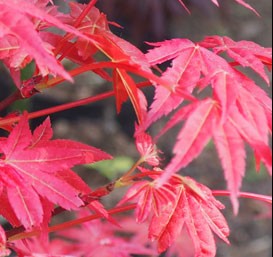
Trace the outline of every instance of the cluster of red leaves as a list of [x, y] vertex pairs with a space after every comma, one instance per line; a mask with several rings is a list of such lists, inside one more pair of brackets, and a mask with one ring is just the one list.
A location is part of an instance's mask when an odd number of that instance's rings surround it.
[[[160, 136], [179, 123], [186, 121], [178, 136], [174, 151], [175, 156], [167, 167], [161, 179], [160, 184], [164, 184], [174, 173], [185, 167], [196, 157], [200, 154], [211, 138], [214, 140], [225, 174], [229, 189], [232, 193], [231, 197], [235, 212], [238, 213], [238, 204], [237, 197], [245, 171], [245, 157], [244, 140], [254, 149], [258, 166], [261, 160], [272, 175], [272, 154], [269, 144], [269, 131], [272, 135], [272, 101], [261, 88], [234, 67], [238, 65], [251, 68], [256, 72], [269, 84], [269, 79], [263, 66], [272, 67], [272, 51], [251, 42], [234, 42], [230, 38], [214, 36], [206, 38], [201, 42], [196, 44], [186, 39], [176, 39], [164, 42], [153, 44], [154, 48], [145, 55], [152, 66], [160, 64], [171, 60], [172, 66], [161, 75], [166, 80], [173, 81], [171, 89], [160, 85], [156, 87], [155, 98], [148, 113], [146, 121], [141, 126], [141, 131], [147, 129], [153, 122], [177, 109], [189, 94], [193, 92], [197, 87], [199, 91], [209, 86], [213, 89], [213, 97], [209, 97], [202, 100], [196, 100], [180, 109], [171, 119], [159, 135]], [[224, 51], [235, 61], [230, 63], [218, 55]]]
[[[94, 0], [88, 6], [70, 2], [70, 14], [61, 14], [50, 0], [16, 0], [4, 1], [0, 0], [0, 57], [8, 68], [23, 98], [32, 96], [37, 84], [44, 83], [39, 89], [52, 86], [49, 75], [58, 76], [71, 81], [74, 75], [91, 70], [103, 78], [113, 83], [118, 113], [126, 100], [130, 98], [139, 123], [136, 130], [136, 147], [142, 157], [140, 163], [146, 163], [155, 168], [151, 171], [139, 167], [141, 177], [149, 178], [136, 182], [128, 175], [123, 182], [134, 182], [120, 203], [120, 205], [137, 198], [136, 219], [139, 223], [149, 220], [149, 239], [158, 241], [158, 251], [162, 252], [175, 243], [186, 228], [195, 250], [195, 256], [204, 256], [213, 257], [217, 254], [213, 232], [226, 242], [229, 234], [228, 226], [220, 211], [224, 206], [214, 198], [210, 190], [188, 177], [183, 177], [175, 174], [200, 154], [211, 138], [214, 140], [224, 171], [235, 212], [239, 209], [238, 198], [245, 170], [245, 141], [254, 149], [258, 170], [262, 161], [272, 175], [272, 153], [268, 141], [268, 136], [272, 131], [272, 113], [271, 100], [263, 90], [235, 67], [240, 66], [249, 68], [258, 74], [269, 84], [269, 79], [265, 67], [270, 70], [272, 65], [272, 50], [247, 41], [235, 42], [227, 37], [210, 36], [198, 43], [194, 43], [187, 39], [177, 39], [156, 43], [150, 43], [152, 48], [146, 55], [129, 43], [113, 34], [108, 25], [119, 25], [107, 21], [106, 16], [93, 6]], [[74, 210], [85, 205], [82, 196], [90, 194], [91, 189], [70, 169], [76, 165], [90, 163], [112, 158], [96, 148], [67, 140], [51, 140], [53, 135], [49, 118], [31, 134], [28, 123], [27, 114], [23, 114], [18, 124], [1, 124], [6, 119], [0, 117], [0, 128], [10, 131], [9, 136], [0, 138], [0, 212], [14, 227], [23, 226], [27, 231], [36, 228], [46, 231], [54, 206], [58, 205], [67, 210]], [[130, 256], [130, 254], [153, 254], [155, 249], [144, 247], [135, 242], [115, 237], [116, 229], [110, 229], [108, 224], [97, 221], [86, 225], [84, 230], [72, 229], [64, 235], [69, 239], [77, 242], [72, 248], [57, 240], [45, 246], [36, 239], [16, 243], [14, 248], [20, 256], [39, 256], [43, 253], [52, 256], [57, 254], [79, 256], [96, 256], [97, 251], [102, 256]], [[160, 169], [160, 161], [154, 139], [144, 132], [155, 122], [164, 116], [171, 114], [174, 110], [178, 110], [155, 139], [157, 139], [177, 124], [184, 122], [173, 151], [175, 155], [162, 173]], [[146, 98], [128, 72], [133, 72], [147, 79], [155, 88], [155, 98], [148, 112]], [[21, 85], [20, 70], [33, 60], [36, 64], [36, 70], [33, 78]], [[77, 71], [65, 71], [60, 62], [64, 57], [81, 66]], [[94, 201], [88, 206], [103, 217], [112, 220], [99, 202]], [[0, 256], [8, 254], [5, 233], [0, 226]], [[166, 62], [171, 62], [171, 66], [161, 73], [161, 77], [154, 76], [153, 69]], [[95, 53], [102, 52], [111, 62], [96, 63]], [[210, 86], [213, 94], [204, 99], [200, 99], [199, 92]], [[56, 27], [66, 32], [65, 37], [48, 31], [49, 27]], [[254, 11], [256, 11], [242, 0], [235, 1]], [[221, 56], [224, 51], [233, 61], [229, 62]], [[104, 68], [113, 68], [112, 76], [105, 72]], [[186, 105], [180, 106], [185, 100], [191, 101]], [[64, 247], [61, 251], [56, 248], [59, 244]], [[218, 0], [211, 0], [214, 4], [218, 5]], [[171, 251], [177, 252], [174, 246]], [[95, 238], [90, 242], [89, 237]]]

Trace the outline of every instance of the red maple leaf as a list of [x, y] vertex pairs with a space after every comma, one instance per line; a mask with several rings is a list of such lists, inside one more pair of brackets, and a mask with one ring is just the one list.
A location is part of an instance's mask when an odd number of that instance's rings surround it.
[[[272, 100], [251, 80], [234, 68], [234, 66], [218, 55], [219, 51], [212, 52], [204, 47], [214, 47], [215, 42], [226, 40], [219, 37], [211, 37], [206, 43], [196, 44], [184, 39], [178, 39], [152, 44], [155, 48], [149, 51], [146, 56], [152, 66], [171, 60], [173, 64], [162, 74], [165, 80], [173, 81], [173, 87], [169, 89], [162, 86], [156, 86], [155, 98], [144, 124], [140, 126], [138, 133], [146, 129], [154, 122], [163, 116], [178, 108], [185, 98], [190, 99], [189, 95], [197, 87], [203, 89], [211, 85], [213, 97], [198, 101], [194, 99], [192, 103], [181, 108], [171, 119], [159, 135], [160, 136], [173, 127], [185, 120], [185, 122], [179, 134], [173, 151], [175, 155], [163, 174], [159, 185], [164, 184], [171, 175], [187, 165], [200, 154], [209, 141], [213, 137], [221, 160], [228, 186], [231, 192], [231, 197], [235, 213], [239, 212], [237, 199], [239, 190], [245, 170], [245, 153], [243, 141], [247, 142], [254, 149], [258, 167], [261, 160], [265, 164], [269, 172], [272, 173], [272, 153], [268, 143], [268, 132], [272, 132], [272, 120], [271, 116], [272, 110]], [[263, 67], [270, 62], [270, 50], [260, 47], [255, 51], [249, 42], [249, 54], [246, 50], [247, 42], [241, 43], [232, 42], [234, 46], [233, 52], [240, 53], [242, 58], [241, 64], [252, 68], [266, 79], [268, 75], [262, 74]], [[240, 147], [233, 151], [234, 147]], [[223, 157], [227, 154], [228, 158]]]
[[167, 88], [160, 86], [156, 86], [156, 92], [154, 100], [148, 113], [146, 121], [142, 127], [145, 129], [160, 118], [167, 115], [180, 106], [184, 99], [192, 101], [196, 100], [190, 95], [196, 87], [199, 86], [201, 75], [203, 75], [207, 78], [203, 80], [204, 87], [210, 83], [213, 75], [222, 72], [229, 74], [233, 74], [234, 72], [228, 63], [222, 58], [202, 47], [186, 39], [174, 39], [168, 41], [152, 44], [150, 44], [156, 48], [151, 49], [146, 55], [149, 62], [152, 66], [163, 63], [172, 59], [172, 65], [161, 75], [164, 79], [171, 82], [173, 88]]
[[52, 50], [53, 46], [49, 45], [41, 39], [39, 32], [40, 30], [53, 26], [57, 27], [69, 33], [75, 37], [76, 36], [83, 38], [87, 41], [94, 41], [71, 26], [64, 24], [62, 21], [64, 15], [58, 13], [55, 6], [46, 7], [49, 1], [40, 1], [33, 3], [22, 0], [16, 0], [4, 1], [0, 0], [0, 36], [1, 40], [0, 47], [0, 58], [5, 60], [5, 62], [9, 68], [18, 70], [22, 68], [33, 59], [34, 59], [42, 75], [48, 75], [49, 71], [53, 74], [61, 76], [68, 80], [72, 81], [71, 77], [53, 55]]
[[[112, 157], [93, 147], [67, 140], [50, 140], [53, 135], [49, 119], [48, 119], [32, 133], [29, 128], [26, 114], [24, 114], [18, 125], [13, 129], [8, 138], [1, 138], [0, 143], [0, 151], [2, 154], [0, 161], [0, 196], [2, 205], [1, 212], [13, 225], [17, 226], [21, 224], [27, 228], [41, 225], [44, 221], [46, 211], [45, 206], [51, 203], [50, 209], [54, 208], [52, 204], [57, 204], [66, 209], [75, 209], [83, 204], [82, 200], [79, 198], [79, 194], [90, 193], [90, 190], [80, 178], [69, 169], [76, 165], [90, 163], [105, 159]], [[96, 204], [92, 207], [96, 208]]]
[[195, 256], [208, 256], [212, 257], [216, 255], [216, 246], [212, 231], [228, 244], [229, 244], [227, 237], [229, 234], [229, 229], [224, 217], [219, 210], [224, 208], [224, 206], [214, 198], [210, 190], [203, 185], [196, 183], [193, 179], [186, 177], [176, 177], [171, 179], [176, 181], [175, 182], [177, 193], [175, 200], [168, 203], [161, 211], [160, 216], [154, 215], [150, 224], [149, 231], [149, 239], [158, 241], [158, 251], [161, 252], [165, 251], [180, 235], [184, 226], [186, 227], [191, 238], [195, 249]]
[[[175, 156], [166, 168], [162, 176], [160, 184], [165, 182], [174, 172], [188, 165], [192, 160], [198, 156], [209, 141], [213, 137], [223, 166], [229, 190], [231, 191], [231, 198], [234, 208], [236, 214], [238, 211], [238, 204], [237, 197], [245, 171], [245, 151], [243, 141], [246, 141], [254, 149], [257, 158], [263, 161], [270, 173], [272, 172], [272, 153], [266, 140], [268, 132], [268, 128], [262, 130], [255, 125], [262, 120], [265, 122], [262, 126], [266, 125], [266, 116], [259, 116], [259, 118], [252, 117], [251, 122], [242, 115], [239, 109], [235, 105], [231, 108], [230, 113], [226, 121], [222, 124], [216, 102], [211, 99], [205, 99], [205, 100], [186, 106], [176, 113], [163, 131], [164, 132], [183, 120], [187, 119], [183, 127], [178, 136], [178, 140], [174, 148]], [[247, 109], [249, 115], [252, 113]], [[263, 109], [259, 106], [258, 110]]]
[[[156, 215], [160, 216], [161, 211], [168, 202], [175, 199], [176, 193], [176, 189], [171, 185], [167, 183], [160, 187], [161, 188], [157, 187], [157, 180], [149, 181], [145, 180], [140, 182], [135, 183], [127, 192], [121, 201], [119, 202], [119, 206], [137, 199], [137, 206], [135, 214], [136, 216], [136, 220], [139, 224], [145, 221], [151, 213], [156, 213]], [[146, 172], [149, 170], [141, 169], [142, 172]]]
[[153, 141], [152, 137], [146, 133], [145, 132], [141, 132], [143, 133], [136, 135], [136, 147], [141, 156], [142, 156], [143, 162], [145, 162], [152, 166], [159, 166], [160, 162], [160, 160], [158, 154], [159, 152], [156, 145]]
[[[155, 48], [151, 49], [146, 55], [149, 62], [152, 66], [172, 60], [172, 65], [161, 76], [166, 80], [172, 82], [173, 88], [166, 88], [162, 86], [156, 86], [156, 92], [155, 97], [142, 129], [146, 129], [154, 122], [163, 116], [171, 113], [174, 109], [178, 108], [185, 98], [191, 101], [195, 99], [189, 95], [196, 87], [206, 88], [210, 83], [214, 90], [214, 97], [219, 101], [222, 106], [222, 118], [225, 119], [229, 108], [236, 101], [237, 88], [241, 87], [244, 82], [242, 78], [239, 78], [236, 70], [224, 59], [217, 55], [220, 50], [215, 54], [202, 47], [205, 46], [210, 48], [215, 45], [214, 41], [221, 42], [227, 38], [215, 37], [210, 37], [207, 41], [196, 44], [186, 39], [175, 39], [163, 42], [152, 44]], [[264, 72], [264, 64], [262, 60], [267, 59], [268, 64], [272, 58], [269, 49], [258, 46], [255, 52], [252, 42], [232, 42], [236, 47], [236, 51], [247, 56], [241, 59], [242, 65], [251, 67], [260, 74], [262, 74], [266, 81], [270, 80]], [[247, 55], [247, 46], [251, 49]], [[201, 75], [205, 76], [201, 79]]]
[[[145, 55], [137, 48], [128, 42], [118, 37], [111, 32], [108, 25], [109, 23], [104, 14], [100, 12], [97, 8], [93, 7], [82, 22], [78, 28], [80, 31], [99, 42], [98, 44], [93, 44], [83, 39], [77, 41], [76, 48], [81, 56], [88, 56], [92, 55], [97, 51], [104, 53], [112, 62], [121, 63], [132, 65], [137, 69], [141, 69], [150, 72], [150, 66], [146, 59]], [[117, 68], [113, 72], [113, 80], [116, 99], [117, 112], [119, 113], [122, 105], [129, 97], [135, 110], [139, 123], [142, 123], [143, 119], [142, 114], [139, 96], [139, 89], [137, 88], [136, 84], [126, 70]], [[72, 19], [75, 20], [86, 6], [72, 1], [70, 4], [72, 10], [70, 14]]]

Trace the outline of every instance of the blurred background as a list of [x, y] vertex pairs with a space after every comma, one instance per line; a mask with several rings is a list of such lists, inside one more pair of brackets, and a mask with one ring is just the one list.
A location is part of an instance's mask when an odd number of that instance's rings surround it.
[[[176, 0], [100, 0], [97, 6], [107, 15], [109, 20], [119, 23], [124, 29], [114, 28], [114, 33], [146, 51], [147, 47], [145, 41], [153, 42], [173, 38], [188, 38], [194, 41], [199, 41], [208, 35], [225, 35], [230, 37], [234, 40], [251, 40], [265, 47], [272, 47], [272, 0], [246, 0], [262, 15], [258, 18], [254, 13], [231, 0], [220, 0], [220, 8], [216, 7], [210, 0], [184, 0], [191, 12], [190, 16]], [[77, 171], [93, 189], [105, 184], [127, 170], [138, 157], [132, 138], [135, 118], [132, 107], [130, 103], [124, 104], [121, 114], [117, 117], [114, 99], [107, 100], [58, 113], [51, 116], [56, 138], [65, 138], [78, 141], [98, 147], [118, 158], [115, 163], [105, 164], [107, 166], [78, 167]], [[226, 197], [219, 198], [227, 207], [224, 213], [231, 227], [230, 248], [219, 241], [217, 257], [270, 257], [272, 252], [271, 245], [272, 236], [271, 215], [271, 207], [252, 200], [241, 199], [240, 213], [237, 218], [233, 216], [230, 202]], [[20, 101], [13, 105], [10, 109], [0, 113], [0, 117], [16, 109], [26, 109], [30, 112], [91, 96], [110, 90], [113, 87], [91, 72], [77, 77], [73, 85], [66, 83], [43, 92], [26, 101]], [[219, 190], [226, 188], [222, 170], [213, 143], [210, 143], [201, 155], [185, 169], [180, 173], [190, 176], [211, 188]], [[246, 191], [268, 195], [272, 193], [272, 185], [271, 180], [264, 168], [257, 175], [252, 151], [248, 150], [247, 171], [243, 184], [242, 191]], [[8, 96], [15, 88], [4, 65], [0, 61], [0, 101]], [[178, 127], [163, 137], [159, 144], [159, 148], [164, 152], [165, 162], [172, 156], [171, 152]], [[118, 202], [124, 192], [121, 190], [104, 199], [106, 207], [112, 207], [114, 203]], [[249, 71], [249, 75], [271, 95], [273, 91], [265, 86], [263, 81]], [[160, 121], [149, 131], [154, 135], [164, 126], [164, 121]], [[70, 1], [66, 1], [66, 5], [61, 1], [54, 1], [66, 12]], [[147, 97], [151, 100], [153, 96], [153, 89], [145, 90]], [[44, 118], [32, 121], [32, 127], [36, 127]], [[72, 64], [64, 62], [65, 67], [70, 69]], [[79, 0], [78, 2], [85, 3], [90, 1]]]

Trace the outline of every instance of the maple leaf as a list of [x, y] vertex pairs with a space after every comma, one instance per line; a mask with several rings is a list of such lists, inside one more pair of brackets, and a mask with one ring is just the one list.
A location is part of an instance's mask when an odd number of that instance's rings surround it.
[[[22, 68], [32, 60], [27, 56], [31, 55], [35, 60], [43, 75], [47, 75], [47, 66], [54, 74], [58, 74], [71, 81], [72, 80], [68, 73], [66, 72], [60, 64], [58, 64], [54, 56], [47, 51], [50, 50], [45, 48], [45, 43], [41, 39], [35, 29], [34, 25], [28, 17], [20, 11], [20, 12], [15, 8], [9, 5], [0, 2], [0, 37], [3, 38], [6, 45], [1, 44], [1, 49], [10, 49], [13, 54], [13, 59], [9, 59], [9, 66], [13, 68]], [[9, 51], [5, 50], [7, 53], [7, 58], [9, 58]], [[19, 3], [12, 3], [16, 5], [22, 5]], [[5, 36], [9, 37], [5, 39]], [[11, 49], [17, 49], [16, 51]]]
[[[55, 26], [65, 31], [88, 41], [95, 41], [80, 33], [77, 29], [65, 24], [58, 18], [63, 16], [57, 12], [56, 7], [44, 8], [49, 1], [35, 3], [22, 0], [0, 1], [0, 2], [0, 38], [4, 40], [4, 43], [1, 43], [0, 48], [1, 55], [6, 57], [9, 68], [21, 69], [34, 58], [43, 76], [48, 75], [48, 71], [61, 76], [68, 80], [72, 81], [72, 79], [68, 72], [66, 72], [62, 66], [52, 54], [52, 49], [43, 41], [39, 35], [39, 29], [43, 29], [51, 26]], [[9, 54], [12, 54], [12, 59], [9, 59]], [[51, 24], [46, 26], [43, 24]]]
[[[87, 40], [79, 40], [76, 46], [80, 55], [85, 56], [93, 55], [98, 50], [105, 54], [112, 62], [127, 64], [133, 66], [137, 69], [141, 69], [150, 73], [150, 66], [146, 59], [145, 55], [137, 48], [128, 42], [118, 37], [111, 32], [108, 26], [109, 22], [107, 21], [106, 16], [97, 9], [98, 8], [93, 7], [79, 26], [78, 29], [99, 43], [91, 45]], [[113, 74], [114, 92], [115, 90], [117, 112], [119, 113], [122, 105], [129, 97], [132, 103], [140, 125], [143, 121], [143, 108], [140, 103], [139, 94], [136, 84], [126, 70], [122, 69], [114, 69]], [[76, 19], [84, 9], [85, 5], [74, 2], [70, 2], [71, 10], [71, 14], [72, 19]]]
[[[130, 202], [137, 199], [137, 206], [135, 214], [136, 216], [136, 222], [140, 223], [144, 222], [148, 217], [152, 210], [159, 216], [164, 205], [165, 205], [171, 200], [175, 199], [175, 188], [171, 185], [167, 183], [160, 187], [157, 187], [157, 180], [153, 181], [143, 181], [135, 183], [127, 192], [122, 199], [118, 204], [118, 206], [125, 204], [126, 202]], [[141, 172], [145, 172], [143, 168]]]
[[[4, 230], [0, 224], [0, 257], [2, 257], [9, 256], [11, 252], [9, 249], [6, 249], [6, 235]], [[0, 189], [0, 194], [1, 192], [1, 187]]]
[[[235, 42], [226, 37], [218, 37], [216, 36], [207, 38], [199, 44], [195, 44], [187, 39], [175, 39], [162, 42], [149, 44], [154, 47], [145, 55], [151, 66], [163, 63], [167, 61], [171, 61], [171, 66], [161, 75], [165, 80], [170, 81], [173, 86], [171, 88], [167, 88], [160, 86], [156, 86], [155, 97], [148, 113], [146, 121], [141, 128], [143, 130], [147, 129], [151, 124], [163, 116], [167, 115], [180, 106], [184, 99], [195, 101], [195, 99], [190, 95], [197, 86], [203, 89], [210, 84], [213, 88], [214, 97], [219, 101], [222, 106], [222, 122], [226, 118], [230, 107], [235, 102], [237, 93], [237, 88], [242, 86], [244, 80], [238, 77], [237, 71], [224, 59], [217, 55], [222, 51], [226, 50], [235, 58], [239, 65], [250, 67], [260, 74], [268, 83], [268, 76], [264, 70], [264, 64], [269, 65], [272, 61], [272, 57], [271, 50], [262, 47], [254, 43], [245, 41], [239, 42]], [[205, 48], [213, 48], [215, 53], [210, 52]], [[223, 42], [229, 44], [223, 46]], [[201, 79], [201, 74], [205, 77]]]
[[199, 184], [192, 179], [187, 177], [183, 177], [180, 184], [176, 184], [176, 188], [178, 189], [175, 201], [169, 202], [161, 212], [160, 216], [154, 215], [150, 224], [149, 231], [149, 239], [158, 241], [158, 251], [161, 252], [165, 251], [179, 236], [184, 226], [186, 227], [194, 245], [195, 251], [195, 257], [202, 256], [214, 257], [216, 254], [216, 246], [212, 231], [228, 244], [230, 243], [227, 238], [229, 234], [229, 229], [225, 219], [219, 210], [224, 208], [224, 206], [214, 198], [210, 190], [203, 185]]
[[[175, 155], [165, 170], [158, 184], [163, 185], [173, 174], [189, 164], [192, 160], [198, 156], [213, 136], [221, 160], [228, 186], [231, 191], [231, 198], [234, 208], [234, 212], [238, 213], [238, 194], [245, 171], [245, 158], [243, 141], [248, 142], [254, 150], [258, 169], [260, 161], [263, 161], [270, 173], [272, 172], [271, 150], [268, 144], [268, 132], [272, 132], [272, 100], [251, 80], [234, 68], [234, 66], [218, 55], [225, 48], [223, 47], [216, 51], [216, 43], [221, 42], [227, 38], [211, 37], [199, 44], [195, 44], [186, 39], [177, 39], [151, 44], [154, 48], [145, 55], [152, 66], [171, 60], [171, 66], [161, 75], [165, 79], [173, 82], [173, 88], [169, 89], [160, 86], [156, 86], [154, 101], [151, 106], [144, 124], [140, 126], [136, 134], [148, 128], [153, 122], [177, 109], [187, 96], [185, 92], [191, 93], [197, 86], [202, 90], [208, 86], [212, 88], [213, 97], [202, 100], [190, 99], [192, 103], [181, 108], [171, 119], [159, 134], [156, 139], [181, 122], [185, 121], [183, 127], [178, 135], [173, 151]], [[251, 67], [261, 74], [264, 66], [271, 62], [270, 50], [258, 46], [256, 52], [253, 45], [249, 44], [250, 51], [246, 54], [246, 48], [243, 43], [233, 42], [234, 47], [233, 52], [240, 53], [246, 61], [241, 61], [241, 65]], [[241, 146], [237, 151], [238, 155], [234, 156], [231, 152], [234, 145]], [[214, 48], [214, 53], [205, 48]], [[228, 158], [224, 161], [224, 154], [228, 154]], [[233, 114], [237, 118], [234, 122]], [[234, 141], [230, 140], [234, 136]], [[231, 160], [235, 161], [232, 165]], [[241, 123], [239, 117], [242, 117]]]
[[[229, 114], [226, 121], [222, 124], [216, 103], [211, 99], [207, 99], [194, 103], [183, 108], [175, 114], [160, 135], [169, 129], [187, 118], [187, 120], [178, 136], [178, 140], [174, 148], [175, 156], [165, 170], [159, 181], [159, 185], [163, 184], [170, 178], [173, 173], [186, 166], [196, 157], [200, 154], [211, 138], [213, 137], [223, 167], [229, 190], [231, 191], [231, 200], [233, 204], [235, 214], [238, 213], [238, 195], [242, 182], [242, 178], [245, 173], [245, 156], [244, 141], [251, 145], [255, 152], [256, 157], [265, 164], [270, 174], [272, 173], [272, 152], [268, 145], [268, 129], [265, 115], [262, 108], [255, 99], [242, 88], [240, 89], [237, 104], [242, 108], [241, 112], [234, 104], [230, 109]], [[249, 99], [243, 99], [243, 93], [245, 97]]]
[[138, 151], [142, 157], [143, 161], [148, 163], [149, 165], [154, 166], [159, 166], [160, 162], [160, 160], [158, 154], [157, 146], [156, 145], [153, 141], [151, 136], [146, 133], [143, 132], [143, 133], [137, 135], [136, 138], [136, 147]]
[[[141, 69], [145, 71], [151, 72], [149, 68], [149, 63], [147, 62], [144, 54], [134, 46], [122, 39], [116, 36], [111, 33], [107, 33], [102, 36], [104, 37], [99, 39], [100, 43], [100, 49], [111, 61], [120, 63], [129, 64], [137, 69]], [[143, 115], [143, 107], [140, 106], [139, 90], [136, 85], [136, 84], [132, 78], [125, 69], [114, 69], [113, 74], [113, 80], [116, 99], [117, 112], [119, 113], [122, 105], [129, 97], [132, 103], [140, 125], [144, 120]]]
[[[191, 94], [196, 87], [199, 86], [201, 75], [208, 76], [211, 78], [211, 74], [215, 74], [218, 72], [225, 72], [232, 75], [233, 71], [227, 62], [223, 59], [209, 51], [203, 47], [196, 44], [187, 39], [174, 39], [172, 40], [150, 44], [155, 47], [146, 54], [147, 59], [152, 66], [172, 60], [171, 66], [161, 75], [165, 80], [170, 81], [173, 86], [168, 89], [161, 86], [156, 86], [156, 90], [154, 100], [148, 113], [147, 118], [141, 129], [146, 129], [154, 122], [163, 116], [167, 115], [179, 107], [184, 100], [185, 99], [192, 101], [197, 101]], [[206, 81], [208, 86], [210, 81], [208, 78]]]
[[[51, 203], [57, 204], [66, 209], [75, 209], [83, 204], [82, 200], [79, 198], [79, 194], [89, 193], [88, 188], [80, 178], [69, 169], [76, 165], [90, 163], [105, 159], [111, 158], [110, 156], [95, 148], [79, 143], [67, 140], [50, 140], [53, 134], [49, 119], [48, 119], [31, 134], [27, 119], [26, 112], [19, 123], [11, 132], [8, 138], [0, 140], [0, 151], [2, 155], [0, 162], [0, 171], [1, 175], [0, 184], [2, 189], [1, 196], [4, 204], [0, 211], [14, 226], [18, 225], [18, 219], [24, 227], [28, 228], [41, 225], [44, 221], [44, 206], [45, 202], [44, 198]], [[7, 211], [11, 211], [9, 215]]]

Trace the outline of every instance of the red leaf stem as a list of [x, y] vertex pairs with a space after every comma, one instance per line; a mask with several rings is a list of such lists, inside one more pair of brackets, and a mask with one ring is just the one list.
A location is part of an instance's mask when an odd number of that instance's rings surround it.
[[94, 6], [98, 1], [99, 0], [92, 0], [92, 1], [88, 3], [88, 4], [81, 14], [80, 15], [76, 20], [74, 24], [73, 23], [74, 27], [78, 27], [81, 23], [84, 18]]
[[[86, 98], [76, 101], [45, 109], [31, 113], [28, 114], [28, 120], [32, 119], [58, 112], [77, 107], [83, 105], [99, 101], [110, 97], [115, 95], [114, 91], [110, 91], [112, 92], [108, 92], [100, 94], [99, 95]], [[0, 127], [3, 126], [10, 124], [13, 124], [17, 122], [21, 119], [21, 115], [16, 117], [9, 118], [1, 120], [0, 121]], [[139, 89], [140, 88], [148, 86], [152, 83], [149, 82], [143, 82], [138, 84]]]
[[163, 173], [159, 171], [148, 171], [148, 172], [136, 174], [137, 175], [130, 176], [126, 178], [126, 181], [136, 181], [141, 179], [142, 178], [152, 176], [159, 176]]
[[[31, 119], [51, 114], [57, 112], [58, 112], [72, 108], [73, 108], [86, 104], [98, 101], [115, 95], [113, 91], [110, 92], [104, 93], [94, 96], [83, 99], [69, 103], [49, 108], [38, 111], [31, 113], [28, 114], [28, 119]], [[13, 124], [17, 122], [21, 119], [21, 116], [16, 116], [18, 117], [15, 117], [4, 119], [0, 121], [0, 126], [4, 126], [8, 124]]]
[[[69, 71], [69, 74], [73, 77], [74, 77], [88, 71], [92, 70], [108, 68], [112, 68], [117, 69], [117, 68], [126, 70], [127, 72], [131, 72], [142, 77], [161, 85], [169, 89], [172, 85], [172, 83], [153, 74], [153, 73], [142, 70], [137, 66], [134, 66], [122, 63], [115, 63], [110, 61], [108, 62], [104, 62], [94, 63], [82, 66]], [[47, 83], [43, 83], [39, 84], [35, 87], [38, 91], [43, 89], [52, 87], [66, 80], [62, 77], [58, 77], [50, 79]]]
[[22, 99], [22, 96], [19, 90], [17, 90], [8, 97], [1, 102], [0, 103], [0, 111], [6, 108], [11, 105], [11, 104], [17, 100]]
[[[272, 204], [272, 196], [269, 196], [258, 194], [246, 192], [239, 192], [238, 195], [240, 197], [253, 199], [263, 201]], [[214, 190], [212, 192], [214, 196], [230, 196], [231, 194], [231, 192], [224, 190]]]

